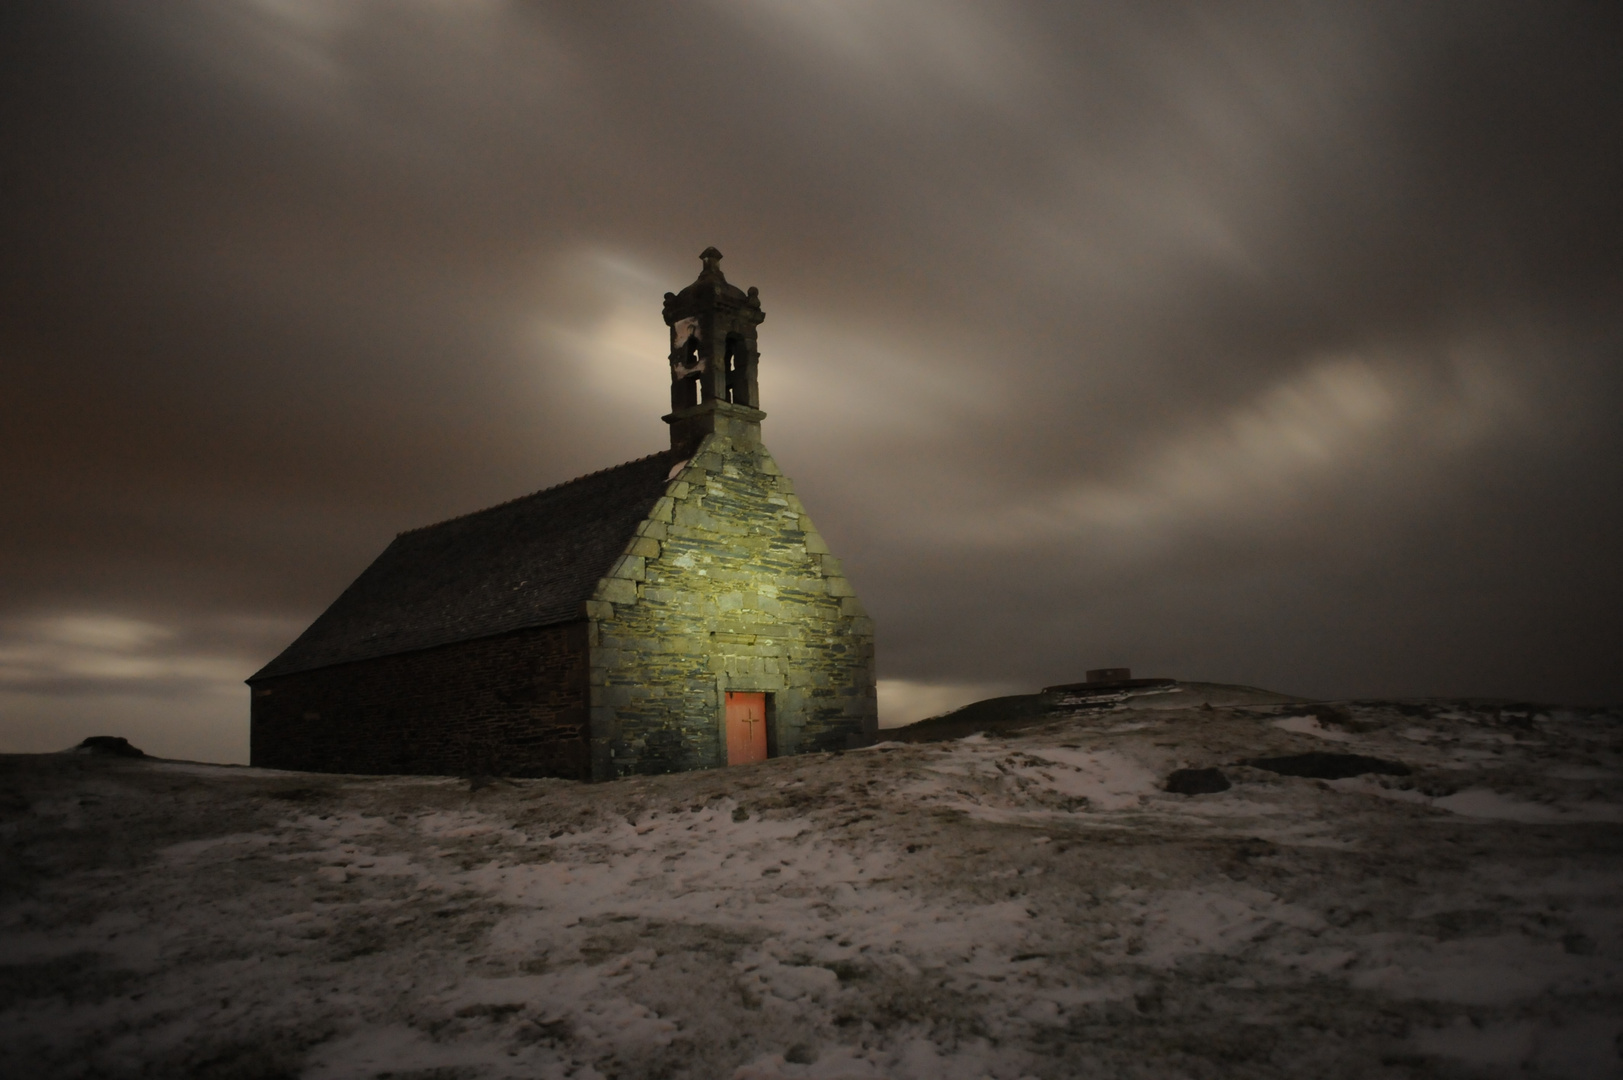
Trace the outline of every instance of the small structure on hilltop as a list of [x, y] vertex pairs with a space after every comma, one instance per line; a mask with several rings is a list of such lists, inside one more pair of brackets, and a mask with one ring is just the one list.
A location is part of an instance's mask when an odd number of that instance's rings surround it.
[[1132, 678], [1130, 668], [1105, 668], [1086, 671], [1085, 682], [1044, 687], [1039, 698], [1047, 711], [1113, 706], [1131, 698], [1179, 692], [1178, 681], [1164, 678]]
[[401, 534], [296, 641], [250, 679], [252, 765], [329, 772], [544, 776], [596, 779], [701, 768], [868, 744], [877, 730], [872, 622], [785, 477], [761, 442], [756, 329], [764, 317], [756, 289], [743, 292], [724, 279], [718, 250], [708, 248], [699, 277], [679, 294], [665, 294], [664, 319], [670, 330], [670, 449], [466, 516]]

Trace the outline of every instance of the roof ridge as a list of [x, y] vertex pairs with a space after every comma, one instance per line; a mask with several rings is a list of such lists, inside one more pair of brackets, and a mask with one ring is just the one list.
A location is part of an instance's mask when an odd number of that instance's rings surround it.
[[397, 538], [435, 528], [453, 522], [487, 513], [613, 471], [674, 453], [670, 448], [581, 475], [565, 481], [486, 507], [399, 532]]

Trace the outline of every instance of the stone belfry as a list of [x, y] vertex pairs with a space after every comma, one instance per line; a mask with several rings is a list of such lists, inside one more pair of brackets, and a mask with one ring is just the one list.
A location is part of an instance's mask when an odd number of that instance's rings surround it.
[[670, 426], [672, 450], [692, 450], [710, 433], [727, 434], [741, 447], [760, 443], [760, 422], [766, 415], [759, 409], [757, 327], [765, 318], [756, 287], [746, 292], [727, 282], [719, 266], [722, 254], [712, 246], [701, 253], [702, 269], [696, 280], [679, 293], [665, 293], [663, 317], [670, 329], [671, 411], [664, 419]]

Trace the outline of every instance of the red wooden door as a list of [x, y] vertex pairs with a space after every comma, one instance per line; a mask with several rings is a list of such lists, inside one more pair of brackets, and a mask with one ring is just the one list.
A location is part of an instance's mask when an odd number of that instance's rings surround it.
[[727, 761], [730, 766], [767, 759], [768, 754], [767, 746], [765, 693], [726, 692], [726, 705]]

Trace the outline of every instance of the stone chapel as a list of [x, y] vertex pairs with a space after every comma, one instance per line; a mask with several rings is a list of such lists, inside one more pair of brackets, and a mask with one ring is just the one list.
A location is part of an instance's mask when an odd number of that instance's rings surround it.
[[717, 249], [708, 248], [697, 279], [663, 304], [671, 345], [670, 449], [471, 514], [400, 534], [302, 635], [250, 679], [252, 765], [325, 772], [543, 776], [598, 780], [712, 767], [869, 744], [877, 732], [873, 624], [761, 438], [756, 327], [765, 319], [756, 288], [744, 292], [725, 281]]

